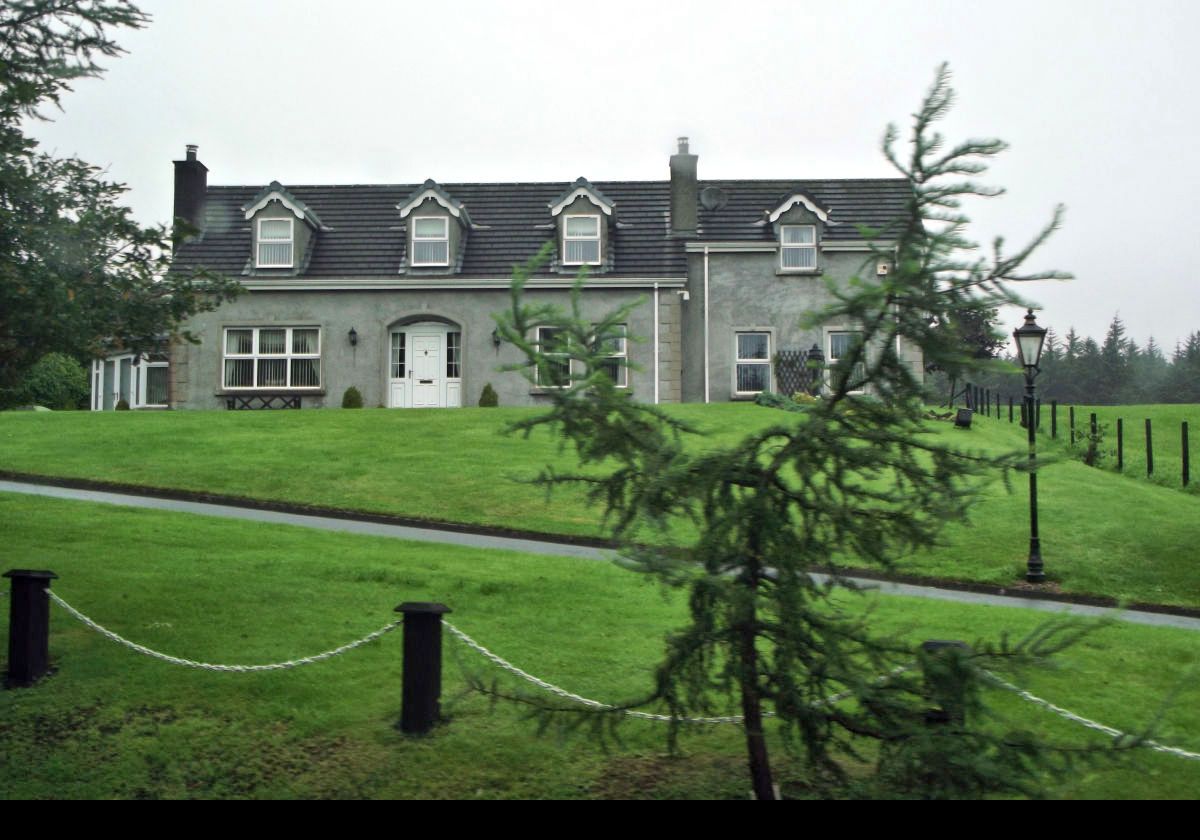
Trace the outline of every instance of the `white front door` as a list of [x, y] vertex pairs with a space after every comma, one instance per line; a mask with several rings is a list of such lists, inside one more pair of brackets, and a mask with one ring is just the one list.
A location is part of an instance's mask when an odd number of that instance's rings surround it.
[[445, 335], [426, 335], [409, 333], [412, 400], [411, 407], [442, 407], [442, 347]]

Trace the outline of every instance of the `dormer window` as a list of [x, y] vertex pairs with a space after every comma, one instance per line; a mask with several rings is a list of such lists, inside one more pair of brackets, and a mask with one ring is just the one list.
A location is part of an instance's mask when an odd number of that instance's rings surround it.
[[816, 225], [782, 225], [781, 230], [781, 269], [792, 271], [813, 271], [817, 268], [816, 255]]
[[443, 267], [449, 265], [449, 234], [448, 217], [414, 217], [413, 222], [413, 251], [411, 265], [415, 267]]
[[258, 238], [256, 268], [293, 268], [294, 237], [293, 218], [273, 219], [259, 219], [258, 224]]
[[564, 217], [563, 232], [563, 265], [599, 265], [601, 261], [601, 240], [600, 217], [596, 215], [570, 215]]

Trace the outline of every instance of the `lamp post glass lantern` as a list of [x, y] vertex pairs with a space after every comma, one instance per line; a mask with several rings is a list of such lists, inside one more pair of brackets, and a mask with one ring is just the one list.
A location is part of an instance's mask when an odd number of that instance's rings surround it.
[[1038, 530], [1036, 456], [1035, 378], [1040, 371], [1039, 364], [1047, 329], [1038, 325], [1032, 309], [1028, 309], [1023, 325], [1013, 332], [1020, 363], [1024, 369], [1026, 385], [1025, 394], [1025, 414], [1028, 438], [1030, 499], [1030, 545], [1026, 577], [1029, 582], [1043, 582], [1045, 577]]

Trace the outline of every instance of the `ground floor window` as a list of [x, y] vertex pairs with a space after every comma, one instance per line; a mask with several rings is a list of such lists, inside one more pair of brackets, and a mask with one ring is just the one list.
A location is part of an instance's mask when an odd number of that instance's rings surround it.
[[628, 383], [627, 348], [627, 332], [626, 325], [622, 324], [616, 326], [613, 334], [601, 338], [599, 349], [607, 354], [608, 358], [601, 364], [601, 370], [606, 372], [618, 388], [626, 388]]
[[571, 385], [571, 366], [570, 357], [564, 344], [567, 338], [564, 329], [550, 327], [538, 327], [536, 341], [543, 354], [547, 357], [545, 362], [536, 369], [536, 385], [545, 388], [565, 388]]
[[[857, 331], [833, 331], [828, 334], [828, 350], [827, 359], [828, 367], [834, 371], [833, 375], [838, 376], [838, 363], [855, 354], [862, 342], [862, 333]], [[861, 393], [866, 374], [865, 358], [860, 354], [859, 359], [853, 366], [842, 374], [849, 377], [850, 388], [848, 393]]]
[[320, 329], [315, 327], [226, 328], [224, 339], [223, 384], [226, 389], [314, 389], [321, 387], [320, 366]]
[[771, 389], [771, 336], [769, 332], [738, 332], [735, 337], [735, 392], [740, 395], [760, 393]]

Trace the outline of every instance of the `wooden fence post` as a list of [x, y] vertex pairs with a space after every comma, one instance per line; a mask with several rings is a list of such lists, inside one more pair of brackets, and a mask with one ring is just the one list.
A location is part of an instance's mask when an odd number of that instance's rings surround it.
[[10, 580], [10, 604], [8, 666], [4, 687], [29, 687], [49, 671], [49, 611], [50, 601], [47, 591], [57, 574], [49, 571], [11, 570], [2, 575]]
[[1124, 461], [1123, 432], [1123, 418], [1117, 418], [1117, 445], [1118, 471], [1123, 471]]
[[1146, 452], [1147, 474], [1150, 477], [1153, 473], [1153, 466], [1152, 427], [1150, 418], [1145, 419], [1145, 436]]
[[1190, 478], [1190, 466], [1189, 447], [1188, 424], [1187, 420], [1182, 422], [1181, 436], [1182, 472], [1182, 483], [1184, 487], [1188, 486]]
[[440, 701], [442, 664], [442, 616], [452, 611], [441, 603], [405, 602], [394, 609], [403, 614], [403, 665], [401, 718], [398, 729], [407, 734], [425, 734], [441, 719]]

